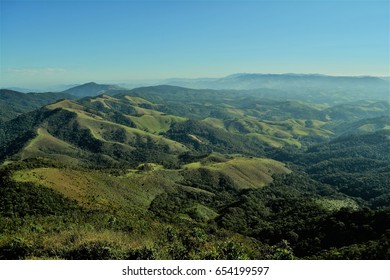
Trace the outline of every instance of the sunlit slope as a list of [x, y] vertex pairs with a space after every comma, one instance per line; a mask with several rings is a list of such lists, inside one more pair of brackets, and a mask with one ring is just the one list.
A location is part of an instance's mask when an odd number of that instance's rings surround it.
[[272, 121], [262, 120], [252, 117], [248, 118], [244, 118], [231, 120], [221, 120], [208, 118], [203, 121], [217, 128], [223, 128], [231, 133], [248, 135], [246, 136], [256, 138], [274, 147], [282, 147], [287, 145], [291, 145], [300, 148], [302, 140], [310, 141], [322, 141], [327, 140], [333, 136], [333, 132], [322, 127], [327, 123], [322, 121], [316, 120], [290, 119], [283, 121]]
[[[247, 139], [241, 141], [253, 141], [267, 144], [274, 147], [282, 147], [288, 145], [302, 147], [301, 141], [321, 141], [329, 139], [332, 135], [331, 131], [321, 128], [327, 122], [309, 118], [312, 117], [325, 118], [319, 111], [299, 102], [252, 102], [252, 98], [238, 96], [236, 102], [233, 96], [228, 95], [222, 101], [210, 100], [212, 96], [207, 97], [204, 91], [199, 91], [199, 97], [192, 90], [188, 90], [189, 94], [179, 88], [179, 92], [167, 93], [165, 87], [156, 87], [155, 96], [148, 95], [146, 96], [157, 103], [152, 102], [140, 97], [123, 94], [112, 97], [104, 95], [84, 100], [83, 105], [95, 109], [99, 109], [100, 115], [105, 115], [106, 120], [111, 117], [113, 111], [121, 114], [121, 121], [129, 126], [154, 134], [165, 134], [170, 137], [172, 129], [175, 130], [179, 124], [189, 119], [180, 116], [180, 114], [189, 115], [182, 109], [188, 107], [188, 112], [198, 113], [200, 118], [214, 113], [215, 117], [205, 117], [203, 122], [216, 128], [224, 128], [227, 132], [239, 135], [248, 135]], [[188, 96], [188, 102], [172, 108], [173, 104], [168, 102], [181, 93]], [[201, 143], [202, 135], [189, 131], [189, 141], [196, 139]], [[294, 114], [307, 117], [307, 119], [285, 119], [286, 117]], [[235, 138], [230, 134], [221, 138]], [[186, 144], [187, 140], [180, 139], [182, 144]], [[210, 142], [203, 137], [204, 143]], [[128, 93], [138, 94], [138, 91]], [[220, 139], [221, 143], [227, 139]], [[184, 97], [180, 95], [179, 100]], [[271, 120], [277, 118], [282, 120]]]
[[72, 145], [53, 136], [44, 128], [37, 128], [37, 136], [29, 142], [28, 142], [24, 148], [20, 153], [20, 158], [22, 159], [41, 157], [49, 158], [55, 160], [70, 164], [77, 164], [78, 160], [77, 158], [79, 153], [78, 148]]
[[[218, 193], [221, 186], [221, 180], [227, 180], [226, 182], [237, 190], [263, 187], [273, 182], [272, 175], [277, 174], [286, 174], [292, 172], [282, 163], [271, 159], [259, 158], [227, 157], [217, 154], [213, 154], [197, 162], [190, 163], [177, 170], [169, 170], [151, 163], [141, 164], [135, 169], [129, 169], [127, 173], [121, 175], [95, 171], [64, 168], [44, 167], [18, 170], [13, 173], [12, 179], [18, 182], [31, 182], [55, 190], [70, 199], [75, 201], [84, 208], [127, 212], [133, 209], [146, 212], [150, 204], [157, 196], [163, 193], [174, 193], [181, 192], [192, 193], [211, 197]], [[206, 206], [199, 204], [191, 206], [193, 211], [206, 211], [205, 216], [213, 215], [211, 210], [207, 210]], [[208, 185], [208, 189], [204, 189], [202, 184]]]
[[137, 145], [141, 143], [155, 145], [160, 145], [168, 148], [168, 152], [174, 153], [177, 152], [182, 152], [186, 151], [185, 146], [177, 142], [165, 138], [161, 136], [157, 136], [148, 132], [139, 129], [126, 126], [107, 121], [96, 116], [87, 114], [83, 112], [77, 112], [77, 120], [80, 125], [88, 129], [95, 138], [101, 141], [115, 143], [132, 146]]
[[140, 174], [134, 173], [129, 176], [116, 176], [109, 174], [93, 171], [84, 171], [67, 169], [51, 168], [36, 168], [29, 170], [21, 170], [14, 173], [13, 180], [20, 182], [32, 182], [50, 188], [75, 201], [81, 206], [88, 209], [116, 211], [126, 212], [135, 209], [142, 211], [146, 211], [151, 201], [159, 194], [164, 192], [174, 184], [165, 178], [163, 174], [151, 173], [147, 174], [141, 173]]
[[332, 120], [356, 121], [367, 118], [374, 118], [384, 116], [389, 116], [390, 111], [390, 107], [389, 94], [388, 94], [387, 98], [382, 101], [376, 101], [362, 100], [358, 102], [354, 103], [344, 104], [339, 105], [328, 108], [324, 111], [327, 115], [331, 116]]
[[[188, 150], [184, 145], [157, 134], [150, 133], [143, 129], [115, 122], [109, 112], [102, 112], [94, 110], [75, 102], [67, 100], [63, 100], [47, 106], [29, 115], [23, 116], [9, 124], [3, 130], [7, 132], [2, 143], [5, 147], [5, 157], [13, 156], [14, 159], [22, 159], [40, 157], [45, 157], [68, 163], [78, 164], [109, 165], [122, 163], [133, 164], [156, 159], [157, 163], [165, 158], [173, 157]], [[120, 116], [125, 119], [130, 117], [124, 115]]]
[[[125, 91], [114, 97], [119, 100], [134, 99], [132, 105], [153, 110], [153, 113], [133, 109], [134, 113], [130, 118], [136, 127], [155, 133], [162, 133], [169, 131], [168, 126], [162, 126], [158, 116], [155, 112], [161, 112], [170, 116], [179, 116], [195, 120], [202, 120], [206, 123], [220, 129], [225, 129], [234, 134], [247, 134], [252, 139], [256, 139], [274, 147], [281, 147], [289, 145], [299, 147], [314, 143], [326, 141], [337, 136], [333, 128], [344, 121], [354, 121], [387, 115], [390, 109], [388, 101], [379, 101], [361, 100], [334, 106], [327, 103], [311, 103], [307, 100], [290, 98], [278, 99], [277, 96], [264, 98], [263, 90], [243, 91], [221, 90], [199, 90], [169, 86], [154, 86]], [[360, 129], [365, 132], [375, 130], [372, 126], [367, 126]], [[168, 120], [170, 129], [176, 122]], [[199, 135], [192, 133], [200, 139]]]
[[[170, 128], [172, 124], [185, 121], [185, 118], [160, 112], [161, 106], [139, 97], [126, 95], [114, 97], [105, 95], [102, 95], [97, 97], [83, 100], [82, 103], [89, 108], [97, 110], [108, 119], [121, 122], [125, 124], [141, 130], [155, 134], [166, 132]], [[118, 121], [118, 114], [122, 115]]]
[[381, 130], [390, 130], [390, 113], [388, 115], [376, 118], [370, 118], [352, 122], [348, 122], [331, 124], [328, 126], [339, 135], [344, 135], [360, 133], [366, 133], [375, 132]]
[[209, 176], [211, 173], [211, 177], [220, 176], [225, 178], [229, 178], [237, 189], [258, 188], [267, 185], [273, 181], [272, 175], [277, 174], [286, 174], [292, 172], [282, 163], [271, 159], [261, 158], [249, 158], [239, 157], [222, 159], [219, 157], [217, 161], [211, 156], [208, 159], [201, 161], [188, 164], [184, 166], [184, 169], [187, 174], [192, 174], [195, 176]]
[[185, 118], [169, 115], [162, 115], [164, 114], [156, 115], [144, 114], [140, 116], [128, 116], [131, 121], [133, 121], [137, 128], [138, 128], [145, 131], [153, 133], [160, 133], [168, 131], [172, 124], [174, 123], [181, 122], [186, 120]]

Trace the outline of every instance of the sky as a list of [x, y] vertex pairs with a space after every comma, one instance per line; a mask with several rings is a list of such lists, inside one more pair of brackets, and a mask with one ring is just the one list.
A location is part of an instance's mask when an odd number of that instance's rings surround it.
[[0, 87], [32, 87], [59, 84], [73, 84], [93, 81], [98, 82], [117, 82], [173, 78], [221, 77], [235, 73], [317, 73], [331, 75], [355, 76], [359, 75], [390, 76], [390, 61], [389, 1], [356, 1], [352, 0], [330, 1], [313, 0], [309, 1], [269, 1], [265, 0], [253, 1], [194, 0], [190, 1], [147, 0], [142, 1], [66, 0], [36, 1], [0, 0]]

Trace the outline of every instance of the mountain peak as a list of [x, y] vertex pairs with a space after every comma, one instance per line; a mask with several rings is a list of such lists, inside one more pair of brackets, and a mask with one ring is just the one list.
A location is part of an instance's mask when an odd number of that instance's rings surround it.
[[87, 82], [89, 83], [85, 83], [80, 86], [91, 86], [100, 85], [94, 82]]
[[93, 96], [99, 95], [111, 90], [120, 90], [125, 89], [116, 85], [104, 84], [98, 84], [94, 82], [89, 82], [84, 84], [73, 87], [66, 90], [63, 92], [69, 93], [78, 97], [82, 97]]

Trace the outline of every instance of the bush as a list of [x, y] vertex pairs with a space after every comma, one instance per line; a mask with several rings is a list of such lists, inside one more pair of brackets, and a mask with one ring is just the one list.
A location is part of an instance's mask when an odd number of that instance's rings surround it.
[[28, 241], [23, 238], [19, 237], [13, 237], [9, 242], [0, 247], [0, 260], [17, 260], [24, 259], [29, 255], [30, 255], [33, 250], [33, 246]]
[[123, 259], [123, 254], [119, 250], [119, 249], [116, 245], [106, 241], [90, 241], [80, 245], [80, 246], [70, 251], [66, 255], [66, 259], [77, 260], [102, 260]]

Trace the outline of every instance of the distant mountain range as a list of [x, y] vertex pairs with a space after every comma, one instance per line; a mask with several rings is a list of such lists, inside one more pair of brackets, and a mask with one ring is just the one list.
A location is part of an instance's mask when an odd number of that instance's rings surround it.
[[303, 98], [307, 101], [318, 102], [326, 102], [335, 98], [337, 99], [344, 98], [343, 102], [363, 99], [382, 100], [386, 100], [390, 99], [390, 80], [385, 78], [364, 76], [360, 77], [354, 77], [330, 76], [315, 74], [235, 74], [222, 78], [177, 79], [171, 79], [139, 83], [115, 85], [109, 84], [99, 84], [92, 82], [76, 86], [63, 91], [78, 97], [94, 96], [102, 94], [114, 95], [120, 92], [132, 88], [137, 88], [142, 85], [146, 86], [167, 85], [176, 86], [194, 89], [238, 90], [248, 90], [252, 91], [257, 90], [258, 94], [263, 97], [278, 98], [282, 99], [291, 98]]
[[[152, 86], [135, 88], [131, 90], [121, 86], [109, 84], [99, 84], [91, 82], [69, 88], [61, 92], [27, 93], [5, 89], [0, 90], [0, 121], [5, 121], [38, 108], [46, 104], [62, 99], [76, 100], [81, 98], [97, 96], [104, 94], [111, 96], [119, 94], [137, 94], [142, 91], [142, 96], [161, 103], [161, 93], [164, 93], [164, 100], [184, 102], [189, 98], [194, 99], [202, 98], [203, 100], [229, 96], [233, 99], [237, 96], [244, 96], [284, 101], [293, 100], [319, 104], [323, 106], [332, 106], [345, 103], [352, 104], [361, 100], [384, 101], [390, 101], [390, 79], [375, 77], [342, 77], [313, 74], [235, 74], [222, 78], [180, 79], [170, 79], [152, 83], [166, 84], [163, 86]], [[348, 109], [344, 114], [350, 114]], [[342, 110], [336, 109], [342, 114]], [[364, 109], [361, 113], [365, 115]], [[208, 89], [203, 91], [199, 89]]]
[[[356, 76], [332, 76], [316, 74], [258, 74], [238, 73], [220, 78], [175, 78], [160, 80], [149, 80], [129, 82], [125, 82], [118, 84], [99, 84], [92, 82], [74, 86], [64, 90], [64, 86], [58, 86], [57, 90], [51, 89], [48, 91], [60, 91], [68, 93], [78, 97], [95, 96], [110, 91], [130, 89], [142, 87], [161, 85], [169, 85], [197, 89], [218, 89], [241, 90], [270, 89], [288, 92], [297, 92], [302, 91], [314, 93], [319, 93], [323, 90], [330, 92], [334, 92], [345, 91], [349, 92], [354, 91], [361, 99], [360, 95], [369, 93], [373, 99], [379, 99], [390, 98], [390, 77]], [[17, 87], [13, 87], [8, 89], [26, 93], [32, 91], [27, 89]]]
[[[151, 82], [152, 85], [168, 85], [194, 89], [207, 89], [242, 92], [247, 91], [255, 94], [259, 97], [283, 100], [290, 99], [297, 99], [315, 103], [338, 104], [348, 102], [353, 102], [359, 100], [390, 100], [390, 81], [376, 77], [340, 77], [317, 75], [281, 74], [282, 75], [268, 74], [235, 74], [224, 78], [216, 79], [209, 78], [199, 79], [170, 79], [157, 82]], [[124, 86], [110, 85], [105, 85], [93, 83], [88, 83], [63, 91], [78, 97], [95, 96], [101, 94], [113, 95], [129, 90], [124, 87], [131, 88], [131, 85], [121, 84]]]
[[373, 99], [382, 98], [387, 95], [389, 99], [390, 85], [390, 80], [376, 77], [364, 76], [351, 77], [345, 76], [330, 76], [315, 74], [235, 74], [223, 78], [213, 79], [171, 79], [164, 81], [166, 84], [197, 89], [231, 89], [242, 90], [265, 89], [272, 89], [292, 92], [301, 91], [319, 92], [319, 90], [324, 90], [332, 92], [343, 91], [354, 92], [361, 98], [358, 94], [370, 94]]

